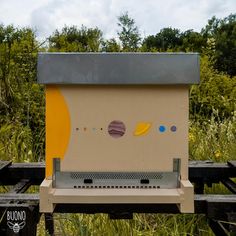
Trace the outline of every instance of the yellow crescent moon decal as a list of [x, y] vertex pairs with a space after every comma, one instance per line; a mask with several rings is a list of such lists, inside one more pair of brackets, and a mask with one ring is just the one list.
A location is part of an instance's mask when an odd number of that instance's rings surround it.
[[46, 88], [46, 179], [52, 175], [53, 158], [64, 158], [65, 153], [67, 149], [69, 143], [71, 126], [70, 121], [70, 116], [68, 108], [65, 100], [62, 94], [61, 95], [60, 89], [53, 85], [47, 85]]

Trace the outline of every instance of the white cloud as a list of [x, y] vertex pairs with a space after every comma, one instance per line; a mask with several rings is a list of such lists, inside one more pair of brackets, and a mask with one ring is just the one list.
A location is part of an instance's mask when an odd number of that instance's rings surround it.
[[36, 9], [42, 6], [48, 2], [48, 0], [41, 0], [39, 1], [35, 0], [31, 1], [27, 0], [19, 0], [21, 1], [13, 0], [0, 0], [0, 23], [3, 23], [7, 25], [9, 24], [13, 24], [16, 26], [31, 26], [31, 20], [30, 22], [32, 12]]
[[8, 24], [12, 23], [17, 26], [30, 26], [36, 28], [39, 37], [44, 38], [50, 35], [56, 29], [60, 29], [65, 25], [75, 25], [80, 26], [83, 24], [88, 27], [98, 27], [104, 32], [104, 36], [108, 38], [116, 36], [117, 26], [117, 16], [123, 12], [128, 11], [130, 16], [135, 19], [142, 35], [156, 34], [161, 28], [168, 27], [174, 27], [182, 30], [193, 29], [199, 31], [207, 24], [207, 20], [214, 15], [220, 18], [225, 17], [232, 13], [236, 13], [236, 0], [165, 0], [167, 1], [159, 0], [96, 0], [32, 0], [0, 0], [0, 23]]

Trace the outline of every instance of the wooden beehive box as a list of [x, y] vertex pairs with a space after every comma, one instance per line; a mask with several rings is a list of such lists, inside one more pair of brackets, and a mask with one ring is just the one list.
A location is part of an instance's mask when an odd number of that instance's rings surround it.
[[[128, 196], [138, 195], [137, 191], [143, 191], [144, 196], [140, 202], [163, 201], [179, 203], [182, 212], [193, 212], [193, 194], [192, 187], [188, 180], [188, 121], [189, 85], [199, 83], [199, 61], [198, 54], [168, 53], [40, 53], [38, 60], [38, 82], [46, 85], [46, 181], [51, 187], [42, 185], [42, 194], [48, 188], [53, 188], [59, 191], [65, 191], [62, 199], [66, 202], [81, 202], [80, 194], [84, 192], [93, 197], [91, 201], [95, 203], [100, 202], [99, 191], [107, 192], [101, 202], [116, 203], [117, 199], [113, 195], [119, 196], [119, 201], [126, 203], [132, 201]], [[185, 199], [186, 204], [180, 202], [187, 190], [189, 197]], [[162, 200], [163, 189], [168, 197]], [[41, 211], [47, 211], [45, 204], [41, 206]], [[153, 194], [159, 196], [153, 201]], [[51, 204], [58, 203], [59, 199]], [[136, 197], [132, 199], [136, 203]], [[71, 195], [75, 196], [72, 200]]]

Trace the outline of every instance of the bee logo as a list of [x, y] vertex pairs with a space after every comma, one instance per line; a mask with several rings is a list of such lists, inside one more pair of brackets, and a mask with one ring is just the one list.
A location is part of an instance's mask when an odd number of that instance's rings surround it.
[[25, 224], [26, 224], [25, 221], [20, 222], [22, 223], [16, 223], [18, 222], [14, 223], [8, 221], [7, 224], [9, 228], [13, 230], [14, 233], [19, 233], [20, 230], [24, 228]]

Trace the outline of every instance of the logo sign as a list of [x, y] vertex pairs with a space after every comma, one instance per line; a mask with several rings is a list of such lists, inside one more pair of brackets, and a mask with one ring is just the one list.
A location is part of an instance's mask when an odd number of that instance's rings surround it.
[[26, 212], [24, 210], [20, 211], [14, 210], [16, 211], [7, 211], [7, 224], [10, 229], [14, 231], [13, 232], [17, 234], [22, 229], [23, 229], [26, 224]]

